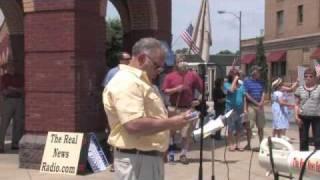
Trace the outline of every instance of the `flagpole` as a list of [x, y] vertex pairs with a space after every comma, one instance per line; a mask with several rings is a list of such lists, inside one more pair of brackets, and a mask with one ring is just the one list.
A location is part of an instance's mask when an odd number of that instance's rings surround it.
[[[199, 172], [198, 176], [199, 180], [203, 180], [203, 134], [204, 118], [206, 115], [206, 89], [205, 85], [206, 77], [207, 62], [209, 59], [209, 49], [212, 43], [211, 34], [211, 26], [210, 19], [209, 4], [208, 0], [202, 0], [200, 9], [194, 29], [192, 26], [187, 28], [187, 33], [183, 32], [182, 37], [186, 42], [189, 46], [189, 50], [188, 54], [191, 54], [191, 51], [198, 55], [204, 63], [199, 64], [199, 69], [202, 80], [203, 88], [201, 93], [202, 95], [200, 107], [201, 107], [200, 122], [201, 133], [200, 137], [200, 153], [199, 168]], [[191, 39], [188, 35], [191, 30], [193, 30]], [[214, 179], [214, 172], [212, 172], [212, 179]], [[212, 169], [214, 170], [214, 166]], [[214, 162], [214, 156], [213, 159]]]

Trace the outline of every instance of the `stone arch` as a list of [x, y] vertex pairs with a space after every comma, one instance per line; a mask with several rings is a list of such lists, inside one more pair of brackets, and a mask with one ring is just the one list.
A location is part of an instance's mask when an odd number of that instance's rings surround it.
[[21, 7], [17, 1], [13, 0], [7, 1], [9, 0], [0, 0], [0, 7], [5, 17], [9, 31], [9, 34], [22, 34], [24, 33], [23, 26], [23, 12]]
[[163, 1], [155, 0], [149, 0], [129, 1], [109, 0], [115, 7], [118, 11], [120, 16], [124, 32], [124, 49], [129, 52], [131, 48], [135, 41], [136, 41], [142, 37], [151, 36], [165, 41], [169, 44], [171, 44], [171, 0], [161, 0]]

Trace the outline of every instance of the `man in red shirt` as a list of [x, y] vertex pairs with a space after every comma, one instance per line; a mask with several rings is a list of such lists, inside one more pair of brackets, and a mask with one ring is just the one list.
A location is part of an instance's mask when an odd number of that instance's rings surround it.
[[[173, 111], [177, 113], [183, 112], [200, 104], [200, 101], [196, 99], [195, 94], [196, 89], [200, 92], [202, 92], [203, 85], [201, 79], [197, 73], [191, 70], [188, 70], [187, 65], [185, 61], [185, 56], [177, 56], [176, 65], [174, 71], [166, 75], [163, 82], [162, 86], [162, 90], [165, 94], [169, 96], [170, 105], [172, 105], [168, 107], [169, 111]], [[188, 160], [186, 154], [189, 148], [190, 143], [191, 139], [191, 134], [194, 126], [194, 122], [190, 122], [188, 125], [181, 130], [182, 142], [182, 149], [180, 157], [180, 162], [184, 164], [188, 164]]]
[[11, 149], [15, 150], [19, 149], [18, 143], [21, 138], [23, 134], [24, 128], [24, 98], [23, 94], [24, 81], [23, 77], [15, 73], [15, 69], [12, 64], [7, 64], [6, 68], [6, 72], [1, 78], [1, 94], [3, 97], [3, 103], [1, 111], [0, 132], [0, 153], [4, 153], [4, 142], [7, 129], [10, 123], [10, 120], [13, 119], [12, 136], [12, 140]]

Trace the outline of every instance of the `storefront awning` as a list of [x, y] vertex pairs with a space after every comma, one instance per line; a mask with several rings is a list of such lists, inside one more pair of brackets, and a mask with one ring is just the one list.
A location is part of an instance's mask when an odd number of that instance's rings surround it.
[[317, 48], [312, 54], [310, 57], [312, 59], [320, 59], [320, 48]]
[[245, 54], [247, 55], [243, 55], [241, 58], [241, 63], [244, 64], [249, 64], [255, 61], [256, 59], [256, 54]]
[[267, 61], [269, 62], [273, 62], [286, 61], [286, 52], [287, 54], [286, 50], [279, 50], [281, 51], [276, 51], [270, 52], [268, 56], [267, 57]]

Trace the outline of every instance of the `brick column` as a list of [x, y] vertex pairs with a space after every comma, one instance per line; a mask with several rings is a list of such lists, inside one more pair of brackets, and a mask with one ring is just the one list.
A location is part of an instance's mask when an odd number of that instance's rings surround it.
[[104, 16], [100, 16], [100, 0], [66, 0], [44, 1], [33, 1], [29, 0], [24, 2], [25, 19], [24, 17], [25, 35], [25, 128], [26, 133], [20, 143], [20, 167], [27, 168], [39, 168], [41, 161], [47, 131], [75, 132], [97, 132], [103, 134], [105, 127], [106, 121], [101, 102], [101, 89], [100, 84], [104, 74], [105, 61], [104, 56], [105, 28], [105, 23]]
[[17, 72], [23, 74], [24, 72], [24, 35], [22, 34], [11, 34], [10, 37], [10, 41], [12, 52], [13, 59], [16, 64], [15, 67]]

